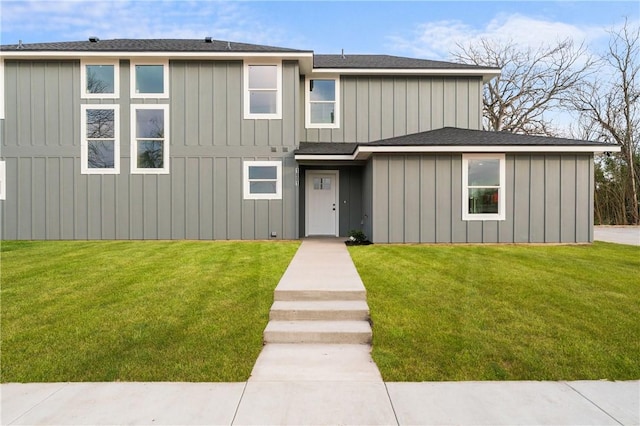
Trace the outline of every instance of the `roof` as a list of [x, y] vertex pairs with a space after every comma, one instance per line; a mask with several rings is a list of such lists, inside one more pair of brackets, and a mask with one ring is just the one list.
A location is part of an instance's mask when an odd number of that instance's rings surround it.
[[118, 39], [100, 40], [95, 36], [88, 40], [80, 41], [36, 43], [23, 43], [7, 45], [0, 45], [0, 54], [5, 58], [29, 58], [44, 59], [65, 57], [76, 59], [86, 57], [95, 57], [128, 54], [139, 56], [163, 56], [180, 59], [186, 58], [205, 59], [211, 58], [237, 60], [250, 56], [257, 57], [275, 57], [299, 61], [301, 73], [307, 75], [318, 73], [363, 74], [375, 75], [380, 74], [396, 75], [400, 74], [415, 75], [478, 76], [485, 82], [500, 74], [500, 70], [496, 68], [448, 62], [383, 55], [314, 55], [313, 51], [227, 41], [215, 40], [208, 37], [201, 39]]
[[385, 55], [338, 55], [314, 54], [314, 68], [343, 68], [366, 69], [384, 68], [387, 69], [497, 69], [499, 68], [483, 67], [473, 65], [431, 60], [419, 59]]
[[216, 40], [207, 43], [204, 39], [122, 39], [100, 40], [96, 42], [86, 41], [35, 43], [0, 45], [0, 51], [26, 51], [49, 52], [168, 52], [285, 52], [310, 52], [286, 48]]
[[465, 129], [450, 127], [446, 127], [440, 129], [380, 140], [368, 144], [378, 146], [395, 146], [399, 145], [406, 146], [434, 145], [441, 146], [460, 146], [464, 145], [487, 146], [515, 145], [522, 146], [550, 146], [593, 145], [597, 146], [610, 144], [601, 142], [551, 137], [526, 135], [507, 132], [501, 132]]
[[526, 152], [530, 151], [543, 152], [593, 152], [620, 151], [618, 145], [601, 142], [571, 139], [517, 134], [502, 132], [487, 131], [445, 127], [445, 128], [364, 143], [333, 143], [301, 142], [299, 148], [295, 151], [296, 159], [328, 159], [332, 157], [343, 160], [356, 159], [362, 159], [375, 152], [384, 153], [439, 152]]

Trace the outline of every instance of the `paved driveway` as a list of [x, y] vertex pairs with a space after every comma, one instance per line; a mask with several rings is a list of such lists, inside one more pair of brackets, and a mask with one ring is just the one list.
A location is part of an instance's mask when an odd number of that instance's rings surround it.
[[640, 246], [640, 226], [594, 226], [594, 240], [623, 244], [635, 245]]

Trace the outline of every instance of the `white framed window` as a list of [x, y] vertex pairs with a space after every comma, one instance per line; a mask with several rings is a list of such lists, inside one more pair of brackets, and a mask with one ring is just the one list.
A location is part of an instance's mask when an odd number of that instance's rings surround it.
[[119, 60], [81, 60], [81, 98], [109, 98], [111, 99], [119, 97]]
[[244, 69], [244, 115], [245, 119], [281, 119], [282, 115], [282, 62], [257, 63], [251, 62], [245, 62]]
[[95, 104], [82, 104], [81, 109], [81, 174], [118, 174], [120, 170], [119, 119], [119, 105]]
[[169, 105], [163, 104], [131, 104], [131, 174], [169, 174]]
[[467, 221], [472, 220], [505, 220], [505, 154], [463, 154], [462, 161], [462, 219]]
[[244, 199], [282, 199], [282, 161], [244, 161], [243, 166], [243, 185]]
[[132, 60], [130, 74], [131, 98], [169, 98], [169, 65], [168, 60], [146, 61], [136, 61]]
[[306, 128], [340, 128], [340, 122], [339, 107], [340, 105], [340, 81], [339, 77], [334, 77], [312, 78], [307, 77], [305, 81], [305, 120]]

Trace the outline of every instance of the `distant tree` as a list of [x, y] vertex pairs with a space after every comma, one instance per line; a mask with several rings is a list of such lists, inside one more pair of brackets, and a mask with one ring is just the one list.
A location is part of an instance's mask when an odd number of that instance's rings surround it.
[[619, 31], [611, 31], [608, 49], [600, 59], [598, 78], [587, 79], [575, 87], [572, 99], [572, 105], [580, 117], [577, 131], [583, 134], [587, 133], [593, 140], [601, 140], [617, 144], [621, 147], [621, 152], [599, 160], [596, 165], [596, 218], [601, 223], [624, 224], [640, 224], [639, 198], [640, 178], [640, 107], [638, 103], [640, 99], [640, 27], [632, 28], [627, 21]]
[[483, 127], [487, 130], [537, 135], [556, 135], [556, 131], [548, 117], [548, 113], [564, 107], [570, 94], [592, 70], [593, 62], [582, 45], [576, 47], [571, 40], [564, 40], [555, 45], [536, 49], [518, 47], [514, 41], [503, 43], [482, 38], [478, 44], [458, 45], [452, 55], [454, 60], [476, 65], [501, 68], [502, 74], [484, 85], [483, 102]]
[[98, 78], [93, 71], [87, 69], [87, 93], [103, 93], [107, 92], [107, 87], [106, 83]]

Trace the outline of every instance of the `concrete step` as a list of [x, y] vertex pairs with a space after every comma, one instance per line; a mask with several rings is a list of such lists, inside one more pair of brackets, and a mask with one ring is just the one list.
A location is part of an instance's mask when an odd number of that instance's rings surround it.
[[332, 321], [339, 320], [357, 320], [366, 321], [369, 317], [369, 308], [366, 301], [362, 300], [355, 300], [351, 301], [275, 301], [271, 307], [270, 316], [270, 320], [290, 321], [307, 320], [323, 320]]
[[270, 321], [267, 326], [264, 332], [264, 343], [325, 343], [348, 344], [367, 344], [371, 342], [372, 332], [370, 325], [367, 321]]
[[366, 290], [350, 290], [328, 289], [306, 290], [295, 290], [291, 289], [283, 290], [275, 289], [274, 296], [274, 301], [327, 301], [331, 300], [338, 301], [348, 301], [359, 300], [366, 301]]

